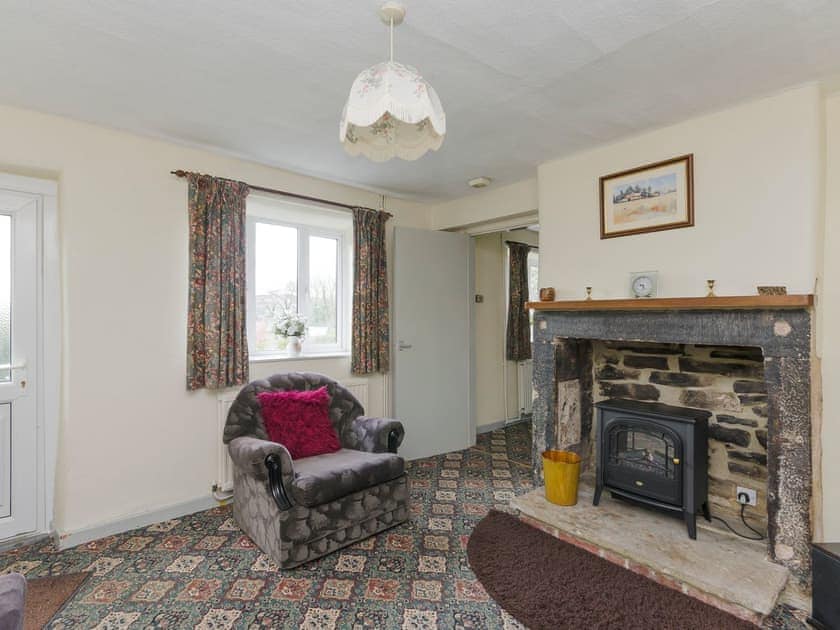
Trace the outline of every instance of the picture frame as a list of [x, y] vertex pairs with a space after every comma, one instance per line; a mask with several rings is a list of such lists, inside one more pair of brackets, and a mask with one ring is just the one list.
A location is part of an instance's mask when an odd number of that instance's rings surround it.
[[603, 176], [599, 178], [600, 198], [600, 238], [605, 239], [694, 226], [693, 179], [693, 153], [658, 162], [649, 164]]

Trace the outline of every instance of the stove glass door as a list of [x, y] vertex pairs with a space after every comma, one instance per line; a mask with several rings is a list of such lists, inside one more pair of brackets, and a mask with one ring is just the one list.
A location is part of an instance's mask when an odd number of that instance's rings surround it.
[[627, 490], [636, 494], [679, 505], [682, 498], [682, 445], [679, 436], [666, 426], [645, 420], [618, 417], [607, 428], [605, 438], [606, 484]]

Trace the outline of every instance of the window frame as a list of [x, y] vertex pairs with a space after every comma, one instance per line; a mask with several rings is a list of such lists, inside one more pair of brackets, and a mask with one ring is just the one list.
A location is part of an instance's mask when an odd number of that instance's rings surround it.
[[310, 296], [309, 237], [318, 237], [336, 240], [336, 343], [326, 343], [316, 344], [308, 340], [303, 345], [303, 351], [298, 358], [316, 357], [320, 355], [344, 355], [349, 353], [349, 334], [350, 304], [349, 285], [353, 283], [348, 274], [350, 255], [348, 248], [350, 243], [347, 231], [320, 227], [299, 222], [249, 214], [246, 217], [247, 257], [247, 296], [246, 313], [249, 355], [256, 360], [265, 360], [274, 357], [281, 359], [289, 357], [282, 350], [257, 351], [253, 344], [256, 337], [256, 292], [255, 288], [256, 268], [256, 227], [258, 223], [273, 225], [297, 230], [297, 311], [310, 319]]

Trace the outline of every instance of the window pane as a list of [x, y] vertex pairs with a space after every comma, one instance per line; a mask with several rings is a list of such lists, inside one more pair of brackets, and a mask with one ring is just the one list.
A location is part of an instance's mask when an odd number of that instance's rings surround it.
[[[528, 254], [527, 258], [528, 272], [528, 301], [534, 302], [539, 301], [538, 272], [539, 272], [539, 255], [537, 250], [531, 249]], [[530, 336], [530, 341], [533, 342], [534, 338], [534, 310], [529, 312]]]
[[274, 323], [277, 317], [287, 311], [296, 312], [298, 307], [297, 294], [297, 229], [268, 223], [259, 223], [255, 224], [255, 273], [254, 284], [256, 308], [255, 318], [256, 330], [256, 338], [251, 343], [256, 352], [284, 350], [287, 344], [287, 340], [274, 334]]
[[[7, 365], [11, 363], [11, 217], [7, 215], [0, 215], [0, 365]], [[7, 382], [11, 380], [11, 369], [0, 369], [0, 382]]]
[[310, 312], [308, 322], [308, 342], [312, 344], [336, 344], [338, 340], [337, 323], [337, 268], [338, 240], [331, 238], [311, 236], [309, 240], [309, 292]]
[[537, 251], [532, 248], [527, 255], [528, 272], [528, 287], [529, 301], [535, 302], [539, 300], [538, 282], [539, 264], [539, 255]]

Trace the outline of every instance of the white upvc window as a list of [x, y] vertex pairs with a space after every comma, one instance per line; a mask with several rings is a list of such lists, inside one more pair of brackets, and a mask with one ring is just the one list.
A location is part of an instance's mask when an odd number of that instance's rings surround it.
[[[535, 248], [531, 248], [527, 256], [528, 278], [528, 301], [533, 302], [539, 301], [539, 250]], [[529, 310], [530, 340], [533, 344], [534, 338], [534, 310]]]
[[348, 351], [351, 300], [352, 236], [352, 220], [350, 215], [267, 197], [253, 195], [248, 197], [247, 241], [248, 263], [248, 303], [247, 308], [249, 353], [254, 358], [285, 354], [287, 339], [274, 334], [275, 320], [284, 312], [296, 312], [306, 317], [308, 330], [304, 338], [303, 355], [343, 354]]

